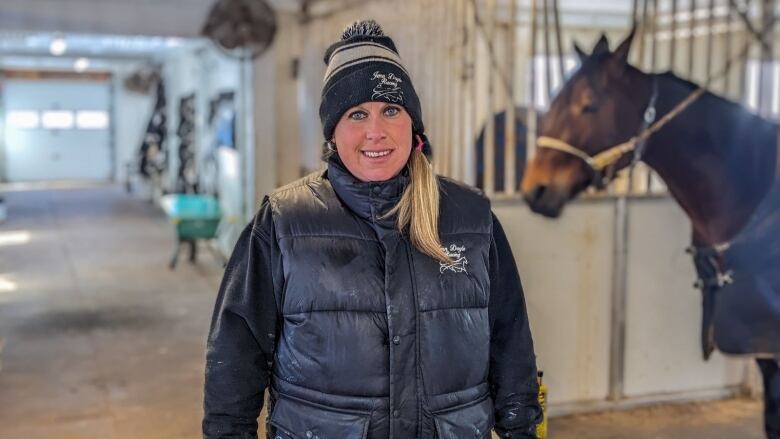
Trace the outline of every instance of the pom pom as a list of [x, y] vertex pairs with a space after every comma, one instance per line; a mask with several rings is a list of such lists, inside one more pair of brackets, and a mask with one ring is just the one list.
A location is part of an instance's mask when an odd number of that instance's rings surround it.
[[375, 20], [364, 20], [362, 21], [356, 21], [346, 27], [341, 36], [341, 40], [345, 40], [357, 36], [384, 36], [384, 33], [380, 25]]

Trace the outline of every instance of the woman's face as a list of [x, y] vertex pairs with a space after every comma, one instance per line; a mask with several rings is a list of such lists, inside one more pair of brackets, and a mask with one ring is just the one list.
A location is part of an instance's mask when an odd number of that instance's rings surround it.
[[405, 109], [399, 105], [381, 102], [365, 102], [346, 111], [335, 127], [334, 140], [339, 156], [349, 172], [361, 181], [385, 181], [397, 175], [408, 161], [412, 147], [412, 121]]

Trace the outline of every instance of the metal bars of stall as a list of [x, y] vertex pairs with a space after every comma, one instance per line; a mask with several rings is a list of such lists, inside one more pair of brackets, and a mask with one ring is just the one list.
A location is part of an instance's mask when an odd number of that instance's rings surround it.
[[516, 191], [515, 179], [516, 173], [520, 170], [515, 169], [516, 157], [515, 143], [517, 134], [515, 121], [516, 117], [516, 59], [517, 47], [516, 49], [517, 37], [517, 0], [510, 0], [509, 5], [509, 25], [506, 47], [506, 58], [508, 77], [509, 78], [506, 102], [504, 148], [504, 194], [511, 197]]

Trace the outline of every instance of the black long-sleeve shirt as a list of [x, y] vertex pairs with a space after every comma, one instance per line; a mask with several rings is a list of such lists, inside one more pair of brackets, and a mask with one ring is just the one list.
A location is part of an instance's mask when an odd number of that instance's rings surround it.
[[[264, 393], [269, 384], [280, 323], [277, 288], [281, 283], [281, 273], [279, 249], [275, 242], [269, 204], [265, 202], [253, 222], [244, 229], [229, 261], [218, 294], [207, 344], [203, 431], [204, 438], [257, 438], [257, 419], [262, 408]], [[490, 369], [488, 380], [494, 402], [496, 419], [495, 429], [502, 438], [535, 438], [535, 427], [542, 417], [537, 398], [536, 365], [523, 291], [511, 249], [499, 221], [493, 215], [493, 231], [489, 259], [490, 294], [488, 310], [491, 328]]]

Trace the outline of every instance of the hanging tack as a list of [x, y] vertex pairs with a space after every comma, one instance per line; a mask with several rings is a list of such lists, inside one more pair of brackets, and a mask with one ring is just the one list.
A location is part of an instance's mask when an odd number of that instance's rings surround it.
[[677, 40], [676, 36], [677, 30], [677, 16], [678, 0], [671, 0], [670, 21], [670, 31], [669, 64], [669, 70], [674, 71], [676, 62], [676, 52]]
[[504, 141], [504, 167], [503, 171], [504, 178], [503, 185], [505, 194], [513, 194], [517, 188], [515, 182], [515, 176], [518, 171], [515, 166], [516, 150], [516, 133], [515, 127], [516, 113], [515, 109], [516, 103], [515, 73], [516, 69], [517, 13], [517, 0], [510, 0], [509, 9], [509, 24], [508, 41], [506, 45], [507, 51], [508, 75], [512, 86], [507, 92], [508, 97], [505, 114]]
[[550, 9], [548, 4], [549, 0], [543, 0], [543, 21], [544, 51], [545, 63], [544, 67], [545, 69], [546, 95], [547, 103], [549, 104], [552, 94], [552, 82], [551, 77], [552, 69], [552, 65], [550, 41], [550, 28], [549, 21]]
[[557, 46], [558, 62], [559, 71], [561, 82], [563, 82], [565, 75], [564, 55], [562, 37], [560, 23], [560, 11], [558, 5], [558, 0], [552, 0], [552, 4], [554, 23]]
[[529, 59], [531, 60], [529, 72], [530, 76], [529, 80], [530, 84], [530, 95], [528, 100], [529, 104], [526, 123], [527, 129], [527, 156], [535, 151], [537, 132], [537, 111], [536, 90], [537, 86], [536, 63], [537, 25], [538, 13], [537, 0], [531, 0], [530, 11], [530, 17], [531, 21], [530, 26]]
[[[726, 28], [723, 39], [724, 43], [724, 57], [726, 60], [731, 59], [733, 50], [732, 46], [735, 39], [732, 33], [732, 27], [734, 16], [733, 8], [729, 5], [727, 13], [725, 18]], [[728, 96], [732, 96], [730, 88], [732, 73], [724, 75], [723, 90], [724, 95]]]
[[695, 12], [696, 14], [696, 0], [690, 0], [689, 13], [689, 23], [688, 46], [688, 63], [687, 70], [688, 78], [692, 79], [694, 71], [694, 51], [695, 41], [694, 36], [696, 21]]
[[648, 2], [651, 0], [642, 0], [642, 7], [641, 20], [639, 28], [639, 49], [638, 47], [639, 58], [638, 65], [643, 68], [646, 64], [645, 47], [646, 49], [646, 37], [648, 25]]
[[715, 0], [709, 0], [708, 12], [707, 31], [707, 48], [706, 65], [705, 76], [708, 77], [710, 76], [712, 68], [713, 48], [714, 32]]
[[[495, 125], [494, 121], [495, 105], [495, 77], [497, 73], [498, 65], [491, 62], [491, 66], [488, 70], [488, 84], [486, 121], [484, 125], [483, 166], [483, 188], [486, 195], [490, 196], [494, 194], [495, 170]], [[489, 53], [495, 38], [496, 0], [487, 0], [487, 6], [485, 10], [488, 16], [486, 22], [486, 30], [485, 34], [487, 47]]]
[[657, 41], [657, 28], [658, 6], [658, 0], [652, 0], [652, 9], [648, 15], [649, 19], [649, 23], [650, 45], [650, 70], [653, 71], [656, 69]]

